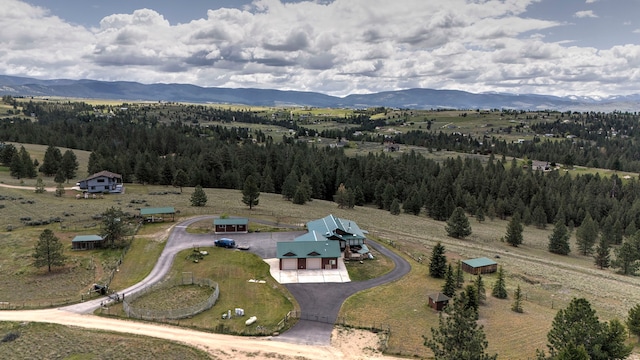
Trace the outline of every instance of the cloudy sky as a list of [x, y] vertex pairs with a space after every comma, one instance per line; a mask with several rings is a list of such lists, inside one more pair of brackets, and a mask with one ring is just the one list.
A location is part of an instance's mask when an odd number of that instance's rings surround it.
[[489, 91], [562, 95], [608, 96], [640, 93], [640, 0], [254, 0], [64, 0], [2, 0], [0, 11], [0, 74], [51, 79], [57, 78], [137, 81], [144, 83], [187, 83], [203, 86], [269, 88], [287, 90], [315, 91], [339, 96], [411, 88], [456, 89], [477, 93]]

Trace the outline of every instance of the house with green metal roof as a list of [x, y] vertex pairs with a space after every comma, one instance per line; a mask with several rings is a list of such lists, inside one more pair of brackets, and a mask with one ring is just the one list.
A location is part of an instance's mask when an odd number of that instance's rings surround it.
[[475, 275], [479, 274], [492, 273], [497, 271], [497, 263], [491, 259], [484, 257], [480, 258], [465, 260], [462, 261], [462, 269], [466, 272]]
[[338, 259], [342, 256], [339, 244], [338, 242], [326, 239], [322, 234], [312, 231], [292, 241], [284, 242], [278, 242], [276, 251], [280, 270], [321, 269], [338, 269]]
[[153, 208], [150, 207], [146, 208], [140, 208], [140, 215], [145, 221], [150, 222], [161, 222], [165, 219], [160, 215], [171, 215], [171, 221], [175, 221], [175, 215], [176, 211], [175, 211], [174, 207], [163, 207]]
[[72, 250], [88, 250], [102, 247], [106, 239], [98, 235], [77, 235], [72, 241]]
[[232, 218], [216, 218], [213, 220], [214, 232], [216, 234], [221, 234], [244, 233], [248, 233], [248, 218], [238, 218], [234, 217]]
[[309, 232], [314, 231], [321, 234], [326, 238], [332, 240], [339, 241], [341, 250], [345, 250], [349, 246], [360, 246], [365, 244], [366, 240], [365, 232], [359, 228], [355, 222], [350, 220], [341, 219], [330, 214], [330, 215], [320, 219], [311, 221], [307, 223], [307, 228]]

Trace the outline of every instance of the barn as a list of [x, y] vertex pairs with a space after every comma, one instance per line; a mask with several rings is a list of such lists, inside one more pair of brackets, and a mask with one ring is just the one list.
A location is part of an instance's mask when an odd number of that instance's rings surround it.
[[428, 295], [429, 305], [432, 308], [438, 311], [442, 311], [448, 304], [450, 298], [444, 294], [440, 292], [439, 292]]
[[248, 218], [216, 218], [213, 220], [214, 230], [214, 234], [223, 234], [244, 233], [248, 233]]
[[491, 259], [484, 257], [461, 261], [462, 263], [462, 269], [466, 272], [475, 275], [481, 274], [492, 273], [497, 271], [497, 263]]
[[307, 234], [307, 237], [298, 238], [294, 241], [277, 243], [277, 257], [279, 260], [279, 266], [280, 270], [293, 270], [306, 269], [310, 270], [331, 269], [338, 269], [338, 260], [341, 256], [339, 242], [328, 240], [318, 233], [312, 232]]
[[89, 250], [102, 247], [106, 239], [98, 235], [77, 235], [72, 241], [72, 250]]

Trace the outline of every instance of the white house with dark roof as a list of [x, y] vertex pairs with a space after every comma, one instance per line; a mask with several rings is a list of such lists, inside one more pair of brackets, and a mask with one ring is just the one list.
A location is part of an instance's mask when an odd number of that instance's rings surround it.
[[106, 192], [111, 193], [121, 193], [124, 191], [122, 175], [107, 171], [102, 171], [92, 175], [85, 179], [80, 181], [77, 185], [80, 190], [90, 193], [102, 193]]

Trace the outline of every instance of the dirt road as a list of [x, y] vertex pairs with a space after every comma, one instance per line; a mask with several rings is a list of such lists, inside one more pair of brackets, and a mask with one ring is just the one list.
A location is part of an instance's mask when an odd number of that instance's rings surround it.
[[331, 346], [314, 346], [293, 344], [277, 341], [273, 341], [268, 337], [242, 337], [202, 332], [170, 326], [101, 317], [85, 314], [79, 314], [57, 309], [48, 309], [46, 310], [14, 311], [0, 311], [0, 321], [35, 322], [46, 322], [78, 327], [133, 334], [147, 336], [179, 342], [193, 346], [206, 351], [218, 359], [246, 359], [267, 358], [290, 359], [342, 359], [351, 360], [375, 357], [381, 359], [388, 358], [378, 354], [371, 354], [365, 355], [352, 345], [348, 352]]

